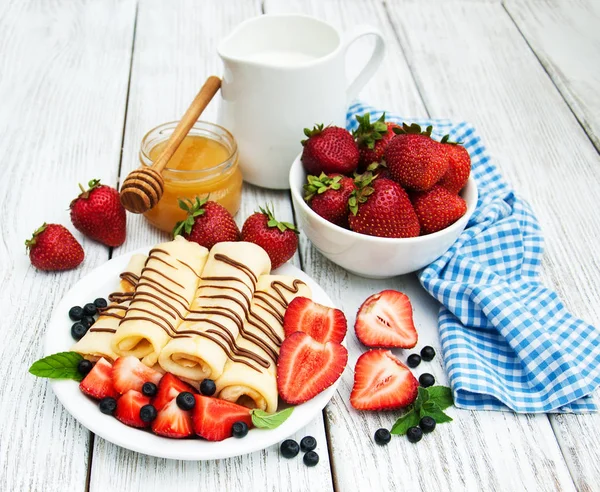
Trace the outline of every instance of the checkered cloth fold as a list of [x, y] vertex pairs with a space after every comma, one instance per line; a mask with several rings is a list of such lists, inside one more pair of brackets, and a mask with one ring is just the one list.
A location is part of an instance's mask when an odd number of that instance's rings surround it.
[[[407, 120], [386, 112], [386, 120], [416, 122], [423, 126], [433, 125], [436, 138], [449, 134], [452, 140], [462, 142], [472, 158], [472, 173], [478, 186], [479, 200], [476, 209], [465, 230], [446, 253], [418, 273], [424, 288], [442, 304], [439, 314], [439, 331], [445, 365], [453, 392], [456, 406], [463, 408], [523, 412], [582, 413], [598, 410], [591, 395], [600, 383], [600, 331], [570, 314], [554, 292], [541, 284], [539, 278], [543, 248], [543, 238], [538, 222], [529, 204], [515, 194], [491, 160], [474, 128], [467, 123], [453, 123], [448, 120]], [[357, 127], [355, 115], [370, 112], [372, 121], [378, 118], [383, 112], [356, 102], [349, 109], [346, 126], [351, 130]]]

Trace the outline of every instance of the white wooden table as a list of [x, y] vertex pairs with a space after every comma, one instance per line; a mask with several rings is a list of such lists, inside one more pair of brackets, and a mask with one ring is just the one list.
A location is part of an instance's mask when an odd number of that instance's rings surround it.
[[[282, 460], [276, 446], [242, 457], [210, 462], [183, 462], [158, 459], [127, 451], [89, 433], [60, 406], [46, 381], [28, 376], [27, 369], [41, 354], [41, 341], [53, 306], [76, 280], [111, 257], [163, 239], [139, 217], [128, 216], [128, 240], [114, 251], [78, 235], [87, 255], [84, 264], [73, 272], [44, 274], [31, 268], [22, 243], [42, 221], [70, 224], [67, 209], [79, 183], [95, 177], [116, 186], [136, 164], [141, 136], [154, 125], [178, 118], [206, 76], [222, 71], [215, 50], [218, 41], [243, 19], [263, 13], [297, 11], [313, 14], [344, 28], [367, 22], [378, 26], [387, 38], [388, 54], [382, 68], [360, 96], [369, 103], [407, 115], [466, 119], [476, 126], [509, 182], [534, 205], [546, 236], [543, 276], [575, 314], [594, 324], [600, 321], [600, 249], [598, 245], [600, 186], [600, 3], [596, 0], [264, 0], [0, 0], [0, 212], [1, 222], [0, 261], [0, 375], [0, 491], [241, 491], [260, 490], [323, 491], [600, 490], [600, 415], [554, 416], [449, 410], [455, 421], [442, 426], [416, 446], [399, 437], [383, 448], [373, 444], [374, 430], [392, 425], [393, 414], [368, 415], [354, 411], [348, 401], [353, 375], [347, 370], [337, 393], [322, 414], [294, 437], [316, 436], [321, 461], [316, 468], [306, 468], [300, 459]], [[327, 261], [301, 235], [301, 248], [294, 261], [320, 283], [353, 323], [356, 310], [365, 297], [386, 287], [405, 291], [418, 307], [415, 314], [421, 342], [438, 348], [436, 306], [411, 275], [378, 282], [355, 277]], [[269, 200], [283, 219], [294, 220], [289, 195], [246, 186], [238, 222]], [[350, 367], [362, 351], [353, 333], [349, 333]], [[440, 382], [446, 381], [440, 356], [429, 367]], [[368, 44], [352, 51], [357, 60], [368, 55]], [[214, 119], [214, 107], [204, 118]]]

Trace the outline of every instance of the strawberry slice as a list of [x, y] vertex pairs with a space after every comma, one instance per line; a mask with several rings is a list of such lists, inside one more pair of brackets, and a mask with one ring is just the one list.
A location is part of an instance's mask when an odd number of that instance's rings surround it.
[[93, 368], [81, 382], [79, 386], [81, 391], [92, 398], [99, 399], [106, 397], [118, 398], [118, 395], [114, 388], [113, 383], [111, 378], [112, 366], [106, 359], [102, 358], [97, 361]]
[[150, 398], [135, 390], [129, 390], [118, 399], [115, 414], [116, 419], [129, 426], [141, 428], [149, 426], [149, 423], [142, 421], [140, 417], [140, 411], [143, 406], [150, 403]]
[[355, 331], [358, 338], [363, 344], [369, 347], [384, 347], [413, 348], [417, 343], [418, 337], [413, 320], [412, 306], [408, 297], [403, 293], [393, 290], [385, 290], [367, 298], [361, 306], [357, 314], [355, 326]]
[[340, 342], [344, 339], [347, 329], [347, 324], [346, 319], [342, 311], [318, 304], [305, 297], [297, 297], [291, 301], [284, 315], [284, 329], [286, 337], [296, 332], [304, 332], [320, 343], [324, 343], [329, 341]]
[[355, 368], [354, 384], [350, 397], [350, 403], [356, 410], [385, 410], [405, 407], [413, 402], [417, 396], [419, 383], [410, 370], [388, 350], [371, 350], [361, 355], [357, 361]]
[[277, 382], [279, 395], [286, 402], [292, 404], [300, 404], [312, 398], [333, 384], [341, 375], [347, 363], [348, 355], [346, 348], [337, 342], [319, 343], [306, 333], [296, 332], [287, 337], [282, 344], [277, 365]]
[[179, 393], [186, 391], [187, 392], [196, 393], [196, 390], [191, 386], [170, 373], [166, 373], [162, 378], [158, 384], [158, 391], [152, 403], [158, 412], [168, 403], [179, 395]]
[[152, 431], [158, 435], [173, 438], [183, 438], [191, 436], [193, 433], [191, 411], [182, 410], [177, 404], [176, 400], [173, 399], [163, 407], [158, 413], [156, 418], [152, 423]]
[[113, 385], [117, 392], [123, 394], [130, 390], [141, 392], [143, 384], [147, 382], [158, 384], [162, 377], [161, 373], [147, 366], [134, 356], [120, 357], [114, 362], [112, 373]]
[[241, 421], [246, 423], [250, 429], [252, 425], [250, 409], [228, 401], [196, 394], [196, 403], [192, 415], [194, 430], [196, 434], [210, 441], [220, 441], [232, 436], [232, 427], [235, 422]]

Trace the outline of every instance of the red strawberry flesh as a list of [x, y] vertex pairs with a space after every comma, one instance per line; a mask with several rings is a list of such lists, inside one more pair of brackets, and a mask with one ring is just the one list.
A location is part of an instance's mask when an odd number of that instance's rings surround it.
[[318, 342], [323, 343], [330, 341], [339, 343], [344, 339], [347, 329], [347, 321], [342, 311], [318, 304], [307, 298], [303, 297], [296, 297], [289, 305], [284, 316], [284, 331], [286, 337], [296, 332], [305, 332]]
[[442, 143], [448, 159], [448, 169], [438, 183], [452, 193], [458, 194], [467, 182], [470, 174], [471, 166], [471, 162], [470, 157], [467, 151], [462, 145], [453, 143]]
[[412, 202], [421, 227], [421, 234], [430, 234], [446, 228], [455, 222], [466, 213], [467, 208], [466, 203], [463, 198], [450, 192], [442, 186], [437, 185], [429, 191], [411, 194]]
[[412, 348], [417, 344], [418, 336], [414, 324], [412, 306], [408, 297], [403, 293], [393, 290], [385, 290], [367, 298], [361, 306], [357, 314], [355, 326], [355, 331], [358, 338], [363, 344], [369, 347], [385, 347]]
[[234, 423], [239, 421], [244, 422], [251, 428], [252, 424], [250, 409], [225, 400], [199, 395], [195, 395], [196, 403], [192, 413], [193, 428], [196, 434], [210, 441], [221, 441], [232, 436], [232, 428]]
[[359, 159], [359, 151], [353, 137], [346, 129], [334, 126], [330, 126], [323, 128], [323, 125], [317, 125], [313, 130], [305, 129], [305, 133], [309, 138], [303, 142], [304, 148], [301, 158], [303, 166], [308, 174], [317, 175], [323, 172], [327, 174], [332, 173], [338, 173], [348, 175], [352, 173], [356, 170]]
[[69, 270], [77, 267], [84, 260], [84, 252], [80, 244], [70, 232], [64, 226], [57, 224], [44, 224], [35, 231], [31, 239], [25, 241], [25, 244], [29, 251], [30, 260], [33, 266], [40, 270], [47, 271], [58, 271]]
[[156, 418], [151, 425], [152, 431], [158, 435], [171, 438], [184, 438], [193, 435], [192, 415], [191, 411], [182, 410], [177, 404], [174, 398], [162, 408], [158, 413]]
[[158, 385], [162, 377], [161, 373], [145, 365], [137, 358], [133, 356], [119, 357], [115, 362], [112, 369], [112, 374], [113, 384], [116, 391], [122, 394], [132, 389], [136, 391], [141, 392], [143, 384], [147, 382], [151, 382]]
[[195, 389], [191, 386], [170, 373], [166, 373], [162, 378], [158, 384], [158, 390], [156, 396], [154, 397], [153, 404], [158, 412], [169, 402], [177, 397], [180, 393], [185, 391], [195, 393]]
[[141, 428], [149, 426], [149, 423], [143, 421], [140, 417], [140, 411], [143, 406], [150, 404], [150, 398], [135, 390], [129, 390], [118, 399], [115, 413], [115, 417], [120, 421], [128, 426]]
[[112, 366], [106, 359], [102, 358], [97, 361], [92, 369], [80, 383], [79, 387], [82, 392], [91, 397], [97, 399], [108, 397], [118, 398], [118, 394], [114, 388], [111, 375], [112, 375]]

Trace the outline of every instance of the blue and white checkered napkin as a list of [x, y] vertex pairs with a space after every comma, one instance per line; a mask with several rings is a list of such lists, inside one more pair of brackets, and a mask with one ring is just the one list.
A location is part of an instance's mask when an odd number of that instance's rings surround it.
[[[597, 410], [591, 394], [600, 385], [600, 331], [569, 313], [555, 293], [540, 284], [539, 275], [543, 250], [543, 237], [536, 218], [529, 204], [514, 194], [490, 159], [474, 128], [466, 123], [454, 124], [447, 120], [411, 120], [424, 126], [432, 124], [437, 137], [449, 133], [452, 141], [462, 141], [472, 158], [472, 173], [478, 185], [479, 199], [477, 207], [465, 230], [447, 252], [419, 273], [420, 282], [428, 292], [442, 303], [439, 315], [439, 330], [445, 364], [457, 406], [465, 409], [511, 410], [518, 412], [566, 412], [583, 413]], [[357, 127], [354, 115], [370, 112], [372, 121], [381, 115], [381, 111], [356, 103], [350, 107], [347, 117], [348, 129]], [[385, 119], [401, 123], [403, 118], [387, 113]]]

